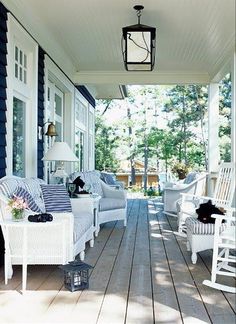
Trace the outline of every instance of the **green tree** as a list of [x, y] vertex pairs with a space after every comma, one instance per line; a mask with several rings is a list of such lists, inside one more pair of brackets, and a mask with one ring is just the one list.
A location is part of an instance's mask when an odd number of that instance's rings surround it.
[[116, 158], [115, 157], [115, 151], [118, 145], [118, 138], [115, 134], [113, 128], [110, 126], [106, 126], [102, 117], [96, 117], [95, 128], [95, 168], [98, 170], [104, 170], [114, 172], [116, 172], [118, 167], [118, 162]]
[[[186, 86], [178, 85], [168, 90], [169, 101], [165, 104], [164, 109], [167, 113], [170, 113], [174, 116], [168, 124], [169, 129], [175, 136], [174, 144], [177, 152], [178, 152], [177, 157], [178, 162], [184, 162], [185, 164], [194, 166], [196, 162], [193, 158], [193, 145], [200, 146], [203, 154], [199, 155], [203, 158], [200, 161], [198, 158], [198, 163], [207, 167], [206, 154], [206, 142], [205, 138], [204, 121], [207, 110], [207, 89], [205, 86], [197, 85], [190, 85]], [[198, 128], [199, 138], [198, 140], [195, 134]]]
[[219, 131], [219, 137], [220, 153], [221, 159], [225, 161], [225, 162], [229, 162], [231, 159], [231, 78], [230, 74], [227, 74], [221, 81], [219, 87], [220, 98], [219, 105], [220, 120]]
[[175, 156], [175, 152], [176, 152], [174, 144], [175, 140], [175, 137], [172, 132], [167, 131], [169, 130], [158, 129], [155, 127], [152, 127], [148, 136], [148, 143], [150, 154], [150, 156], [155, 156], [156, 158], [157, 170], [158, 168], [160, 159], [161, 160], [163, 160], [165, 164], [165, 169], [167, 173], [169, 167], [173, 160], [173, 156]]

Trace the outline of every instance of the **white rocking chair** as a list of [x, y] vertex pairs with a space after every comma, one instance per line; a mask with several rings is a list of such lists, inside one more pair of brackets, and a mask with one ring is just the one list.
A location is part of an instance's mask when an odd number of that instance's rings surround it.
[[[219, 208], [226, 209], [233, 206], [232, 205], [235, 192], [235, 163], [232, 162], [228, 163], [222, 163], [219, 172], [213, 197], [201, 196], [194, 195], [188, 194], [182, 194], [182, 201], [180, 205], [179, 224], [183, 225], [183, 219], [186, 219], [185, 223], [187, 235], [187, 249], [192, 251], [191, 259], [194, 265], [197, 261], [197, 252], [198, 252], [213, 248], [213, 243], [215, 227], [215, 224], [205, 224], [199, 221], [195, 212], [195, 209], [199, 207], [200, 204], [209, 200]], [[193, 206], [190, 208], [191, 201]]]
[[[216, 282], [217, 275], [220, 275], [232, 277], [236, 278], [236, 257], [235, 253], [236, 247], [236, 228], [235, 223], [236, 217], [232, 217], [232, 213], [233, 209], [227, 211], [226, 216], [219, 215], [215, 215], [212, 217], [216, 218], [215, 227], [214, 241], [213, 254], [212, 265], [211, 280], [204, 280], [202, 283], [213, 288], [236, 294], [235, 280], [232, 281], [232, 286], [221, 284]], [[227, 220], [227, 224], [222, 224], [223, 219]], [[230, 263], [234, 263], [234, 266], [228, 264]], [[225, 228], [222, 230], [222, 226]]]

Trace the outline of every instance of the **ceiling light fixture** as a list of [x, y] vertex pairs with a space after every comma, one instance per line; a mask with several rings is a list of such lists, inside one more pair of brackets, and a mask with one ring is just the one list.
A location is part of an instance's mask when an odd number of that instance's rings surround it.
[[145, 7], [141, 5], [136, 5], [133, 7], [137, 12], [138, 24], [125, 27], [122, 28], [122, 51], [124, 63], [125, 67], [127, 71], [152, 71], [154, 67], [155, 61], [155, 54], [156, 32], [156, 28], [140, 24], [141, 12]]

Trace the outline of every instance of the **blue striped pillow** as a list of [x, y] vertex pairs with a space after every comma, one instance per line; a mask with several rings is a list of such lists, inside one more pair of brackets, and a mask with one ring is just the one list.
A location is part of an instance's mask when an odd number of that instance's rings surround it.
[[38, 213], [42, 213], [41, 209], [39, 207], [34, 200], [34, 199], [30, 193], [23, 188], [21, 187], [17, 187], [16, 191], [13, 194], [13, 196], [18, 197], [24, 199], [24, 200], [27, 204], [29, 209], [33, 211], [34, 212]]
[[72, 212], [72, 209], [70, 200], [69, 195], [64, 185], [48, 185], [40, 184], [42, 190], [44, 203], [45, 205], [46, 212]]

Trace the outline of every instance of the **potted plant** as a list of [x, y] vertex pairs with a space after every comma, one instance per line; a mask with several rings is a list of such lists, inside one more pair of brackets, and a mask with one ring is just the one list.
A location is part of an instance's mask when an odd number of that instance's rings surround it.
[[26, 202], [25, 202], [23, 198], [17, 197], [13, 197], [13, 198], [9, 200], [8, 205], [9, 210], [11, 211], [12, 216], [12, 220], [17, 221], [23, 220], [24, 218], [24, 211], [28, 206]]
[[178, 177], [180, 180], [186, 178], [187, 173], [188, 175], [189, 170], [188, 166], [186, 164], [179, 162], [177, 163], [173, 166], [172, 171], [178, 175]]

